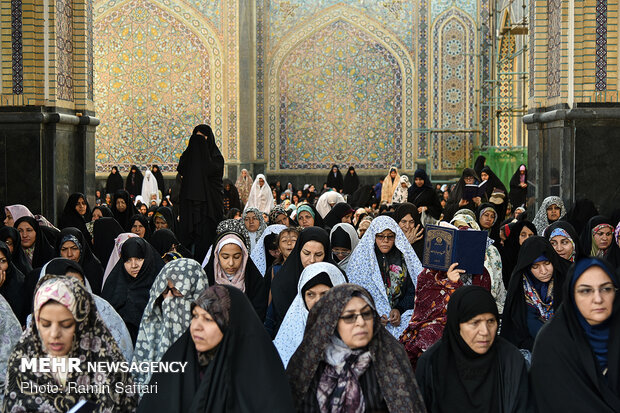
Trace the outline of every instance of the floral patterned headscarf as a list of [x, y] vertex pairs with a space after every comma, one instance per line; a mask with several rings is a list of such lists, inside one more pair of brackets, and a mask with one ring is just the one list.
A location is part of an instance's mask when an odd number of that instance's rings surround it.
[[[45, 277], [39, 281], [34, 300], [34, 322], [29, 326], [9, 357], [5, 395], [5, 411], [68, 411], [84, 396], [76, 392], [74, 388], [68, 387], [56, 393], [40, 393], [22, 392], [20, 383], [31, 382], [39, 385], [58, 384], [52, 373], [36, 373], [30, 370], [22, 372], [20, 368], [22, 358], [33, 358], [48, 357], [38, 331], [38, 319], [41, 307], [50, 300], [60, 303], [70, 311], [76, 321], [76, 326], [72, 346], [67, 356], [81, 359], [81, 372], [68, 372], [67, 382], [75, 382], [79, 385], [108, 385], [112, 390], [117, 382], [127, 385], [134, 384], [130, 373], [116, 372], [89, 372], [85, 363], [92, 362], [116, 362], [125, 361], [120, 349], [99, 315], [92, 297], [81, 283], [73, 277], [52, 275]], [[130, 393], [105, 392], [89, 393], [89, 399], [99, 406], [97, 412], [133, 411], [137, 404], [137, 395]]]

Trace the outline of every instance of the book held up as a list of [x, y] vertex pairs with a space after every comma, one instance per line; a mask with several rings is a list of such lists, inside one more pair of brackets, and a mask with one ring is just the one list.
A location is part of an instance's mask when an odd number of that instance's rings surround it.
[[447, 271], [453, 262], [458, 262], [458, 269], [465, 270], [467, 274], [482, 274], [484, 270], [484, 263], [487, 240], [487, 231], [464, 230], [432, 225], [427, 225], [425, 231], [423, 261], [423, 267], [443, 271]]

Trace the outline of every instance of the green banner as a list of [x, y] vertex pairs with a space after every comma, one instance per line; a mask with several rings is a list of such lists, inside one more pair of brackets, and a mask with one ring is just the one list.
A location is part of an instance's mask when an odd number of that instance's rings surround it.
[[477, 149], [473, 151], [473, 157], [470, 163], [470, 167], [473, 167], [476, 158], [481, 155], [486, 158], [486, 163], [501, 180], [509, 191], [510, 189], [509, 184], [511, 178], [517, 169], [522, 164], [527, 165], [528, 156], [527, 147], [521, 147], [506, 149], [502, 149], [493, 147], [489, 147], [484, 149]]

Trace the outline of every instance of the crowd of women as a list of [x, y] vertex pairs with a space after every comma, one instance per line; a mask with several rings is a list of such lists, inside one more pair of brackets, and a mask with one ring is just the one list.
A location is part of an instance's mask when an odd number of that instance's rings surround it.
[[[92, 210], [84, 193], [71, 194], [57, 226], [20, 204], [2, 208], [4, 225], [0, 229], [0, 382], [3, 412], [66, 412], [82, 400], [88, 400], [98, 412], [576, 412], [620, 412], [620, 302], [617, 298], [620, 261], [620, 213], [601, 217], [590, 200], [577, 201], [568, 212], [559, 197], [545, 198], [535, 215], [528, 210], [526, 166], [518, 167], [508, 190], [487, 165], [465, 170], [455, 186], [436, 189], [423, 169], [415, 171], [412, 181], [392, 167], [379, 186], [362, 186], [352, 166], [344, 177], [334, 165], [320, 191], [271, 185], [261, 173], [254, 180], [245, 169], [236, 183], [222, 178], [224, 162], [208, 125], [197, 126], [178, 165], [178, 195], [169, 198], [155, 173], [153, 187], [138, 198], [139, 170], [123, 184], [116, 169], [108, 178], [109, 207], [104, 196]], [[483, 273], [469, 274], [454, 261], [446, 272], [423, 267], [425, 227], [432, 224], [463, 231], [486, 231], [487, 238]], [[47, 374], [20, 368], [23, 357], [55, 359], [78, 358], [83, 362], [180, 362], [186, 365], [183, 374], [162, 371], [112, 372], [53, 370]], [[23, 383], [58, 386], [56, 391], [28, 391]]]

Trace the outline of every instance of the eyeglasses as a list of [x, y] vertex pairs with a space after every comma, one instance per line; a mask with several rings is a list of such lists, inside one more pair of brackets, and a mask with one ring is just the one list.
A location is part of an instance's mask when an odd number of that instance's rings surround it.
[[381, 241], [394, 241], [396, 237], [396, 235], [395, 234], [385, 235], [380, 234], [376, 234], [375, 237], [376, 240]]
[[334, 255], [338, 256], [339, 257], [346, 257], [350, 255], [352, 253], [349, 251], [332, 251]]
[[166, 296], [170, 291], [174, 297], [183, 297], [183, 294], [174, 287], [167, 286], [165, 290], [162, 293], [163, 296]]
[[360, 316], [361, 316], [364, 321], [369, 321], [373, 319], [374, 317], [374, 311], [372, 310], [366, 310], [366, 311], [359, 313], [354, 313], [339, 317], [345, 324], [354, 324], [357, 320], [359, 315]]
[[577, 294], [583, 297], [590, 297], [594, 294], [595, 290], [597, 290], [602, 297], [607, 297], [615, 294], [619, 289], [611, 286], [606, 286], [602, 287], [595, 289], [596, 288], [580, 288], [576, 290]]

